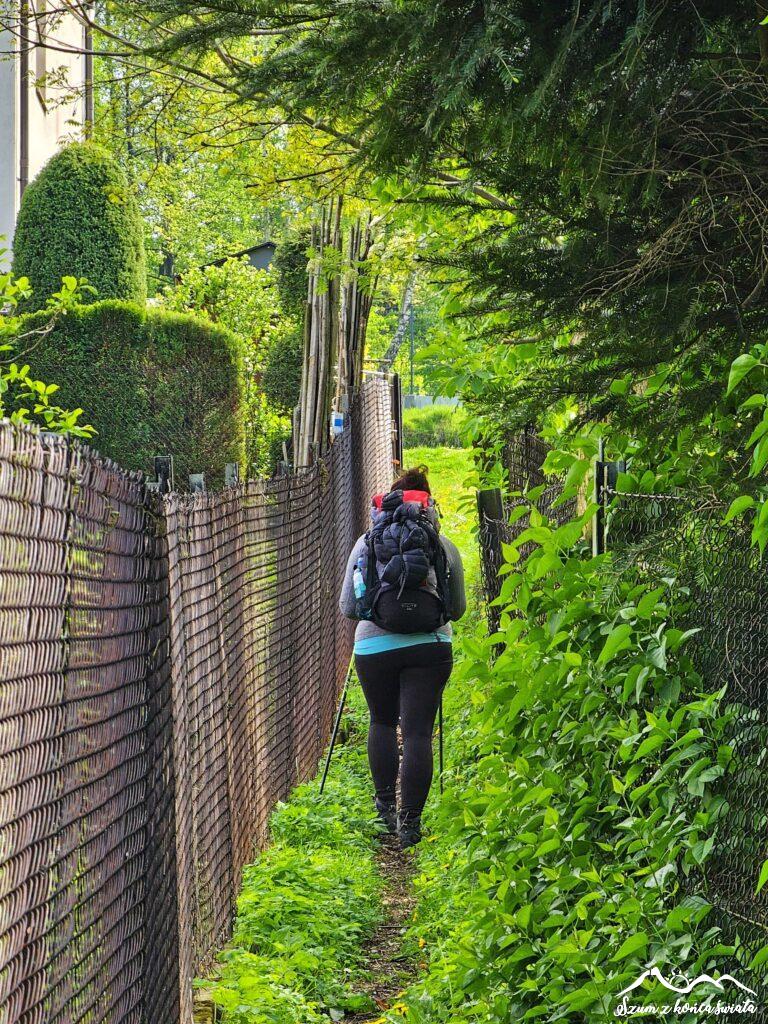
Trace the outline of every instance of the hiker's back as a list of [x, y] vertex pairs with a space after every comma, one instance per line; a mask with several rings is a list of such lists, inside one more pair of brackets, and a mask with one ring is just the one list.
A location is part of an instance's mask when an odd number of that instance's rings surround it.
[[432, 633], [447, 623], [451, 616], [447, 558], [439, 536], [439, 520], [434, 502], [426, 491], [397, 489], [383, 495], [374, 496], [371, 528], [366, 536], [366, 551], [358, 569], [364, 584], [357, 599], [357, 617], [374, 623], [382, 629], [399, 634]]

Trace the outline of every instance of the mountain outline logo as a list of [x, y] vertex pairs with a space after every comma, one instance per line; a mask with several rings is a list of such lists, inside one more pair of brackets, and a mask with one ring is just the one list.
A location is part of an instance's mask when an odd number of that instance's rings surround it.
[[[721, 992], [725, 992], [726, 983], [732, 984], [741, 990], [753, 996], [758, 995], [755, 991], [745, 985], [733, 976], [729, 974], [724, 974], [718, 979], [708, 974], [702, 974], [691, 981], [680, 973], [673, 976], [672, 982], [666, 980], [657, 966], [644, 971], [633, 983], [617, 994], [619, 998], [635, 990], [647, 980], [652, 979], [656, 981], [669, 991], [681, 996], [688, 995], [698, 986], [704, 984], [710, 984]], [[677, 987], [673, 982], [679, 979], [683, 983], [681, 987]]]

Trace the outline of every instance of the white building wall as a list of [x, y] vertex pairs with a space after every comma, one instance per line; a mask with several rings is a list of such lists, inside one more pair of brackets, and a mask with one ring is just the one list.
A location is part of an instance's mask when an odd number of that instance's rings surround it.
[[[19, 58], [0, 60], [0, 233], [5, 239], [0, 245], [10, 250], [20, 200], [21, 184], [21, 158], [20, 113], [22, 93], [25, 89], [28, 115], [28, 181], [32, 180], [61, 144], [81, 137], [85, 111], [85, 61], [82, 53], [63, 51], [71, 47], [73, 51], [81, 50], [84, 43], [84, 29], [76, 19], [69, 15], [48, 20], [46, 27], [47, 38], [57, 49], [35, 46], [29, 52], [29, 78], [22, 85]], [[18, 40], [3, 32], [0, 36], [0, 50], [6, 54], [18, 49]], [[7, 253], [0, 261], [0, 270], [6, 269], [11, 254]], [[39, 13], [45, 10], [44, 0], [36, 0], [34, 6]], [[36, 38], [35, 19], [31, 19], [30, 38]]]
[[[18, 192], [19, 156], [17, 124], [18, 110], [18, 67], [16, 61], [0, 59], [0, 237], [0, 248], [10, 248], [18, 206]], [[7, 52], [13, 48], [12, 40], [6, 31], [0, 34], [0, 50]], [[7, 268], [8, 254], [0, 258], [0, 273]]]
[[[64, 53], [64, 49], [82, 50], [84, 43], [84, 29], [73, 16], [58, 16], [48, 27], [48, 37], [57, 49], [37, 47], [31, 51], [29, 61], [32, 80], [29, 86], [29, 180], [32, 180], [61, 144], [81, 137], [84, 120], [84, 88], [85, 80], [84, 59], [81, 53]], [[35, 84], [35, 79], [43, 83], [41, 88]], [[42, 0], [37, 0], [36, 7], [40, 9]], [[44, 75], [49, 77], [46, 85]]]

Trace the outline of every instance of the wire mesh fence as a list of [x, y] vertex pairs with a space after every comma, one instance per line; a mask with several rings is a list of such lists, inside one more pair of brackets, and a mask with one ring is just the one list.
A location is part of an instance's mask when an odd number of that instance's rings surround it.
[[264, 839], [269, 809], [314, 770], [327, 737], [338, 691], [351, 653], [351, 626], [335, 610], [346, 555], [365, 524], [370, 494], [388, 484], [393, 467], [389, 382], [372, 377], [354, 401], [348, 424], [326, 458], [301, 475], [245, 483], [218, 494], [172, 495], [163, 502], [140, 479], [78, 445], [6, 424], [0, 427], [0, 626], [3, 638], [0, 684], [0, 1020], [5, 1024], [75, 1024], [81, 1022], [164, 1024], [192, 1021], [191, 981], [228, 935], [240, 871]]

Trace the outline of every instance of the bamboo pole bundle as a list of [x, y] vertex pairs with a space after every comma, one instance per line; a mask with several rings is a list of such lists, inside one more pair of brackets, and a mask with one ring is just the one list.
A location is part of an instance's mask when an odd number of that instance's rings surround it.
[[364, 226], [357, 220], [350, 232], [348, 251], [348, 263], [350, 270], [345, 281], [341, 296], [341, 323], [339, 335], [339, 360], [337, 376], [337, 404], [341, 395], [360, 386], [362, 379], [364, 341], [376, 282], [371, 282], [366, 288], [361, 282], [361, 270], [370, 252], [371, 241], [370, 220]]
[[308, 277], [308, 289], [305, 318], [302, 374], [299, 403], [294, 414], [294, 461], [297, 468], [310, 467], [317, 453], [322, 453], [330, 439], [331, 408], [339, 408], [342, 397], [359, 386], [362, 380], [363, 352], [373, 289], [361, 283], [361, 269], [369, 254], [371, 243], [370, 220], [364, 226], [358, 221], [352, 226], [345, 246], [342, 227], [342, 198], [337, 198], [322, 210], [319, 222], [312, 230], [312, 245], [315, 255]]
[[312, 442], [318, 450], [322, 450], [329, 438], [332, 391], [332, 377], [336, 363], [339, 328], [339, 295], [340, 281], [339, 270], [341, 247], [341, 222], [342, 202], [341, 198], [330, 204], [327, 220], [324, 252], [328, 249], [333, 271], [326, 274], [325, 286], [321, 289], [322, 301], [319, 312], [320, 353], [319, 358], [318, 382], [312, 430]]

